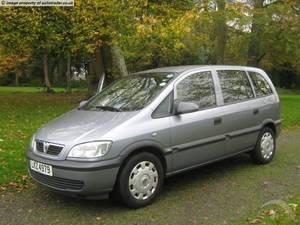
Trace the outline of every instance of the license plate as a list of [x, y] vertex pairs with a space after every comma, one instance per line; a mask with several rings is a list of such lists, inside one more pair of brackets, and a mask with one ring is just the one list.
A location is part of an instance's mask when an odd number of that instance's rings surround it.
[[53, 166], [42, 163], [31, 160], [30, 161], [30, 166], [31, 170], [33, 170], [39, 173], [50, 176], [53, 176], [52, 167]]

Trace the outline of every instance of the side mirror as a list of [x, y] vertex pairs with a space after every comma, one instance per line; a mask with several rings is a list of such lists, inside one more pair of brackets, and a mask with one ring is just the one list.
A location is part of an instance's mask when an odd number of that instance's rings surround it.
[[182, 114], [195, 112], [199, 110], [199, 106], [196, 104], [192, 102], [185, 102], [175, 101], [174, 103], [175, 115], [177, 115]]
[[83, 100], [85, 101], [81, 101], [79, 105], [79, 109], [80, 108], [88, 102], [87, 100]]

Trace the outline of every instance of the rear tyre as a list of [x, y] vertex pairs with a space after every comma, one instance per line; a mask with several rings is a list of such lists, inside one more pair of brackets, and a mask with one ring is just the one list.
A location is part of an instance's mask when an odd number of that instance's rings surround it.
[[162, 164], [160, 160], [156, 156], [148, 152], [144, 152], [133, 156], [127, 161], [125, 165], [122, 169], [119, 176], [117, 187], [118, 192], [121, 199], [128, 207], [133, 208], [137, 208], [145, 206], [151, 203], [159, 193], [162, 187], [164, 178], [164, 174]]
[[272, 161], [273, 158], [275, 154], [276, 145], [275, 134], [273, 130], [268, 127], [264, 127], [259, 134], [255, 149], [252, 151], [251, 156], [254, 162], [258, 164], [266, 164]]

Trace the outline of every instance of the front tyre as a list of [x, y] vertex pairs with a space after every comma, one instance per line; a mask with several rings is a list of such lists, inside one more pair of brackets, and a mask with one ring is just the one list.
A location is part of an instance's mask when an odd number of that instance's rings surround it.
[[133, 156], [127, 161], [125, 165], [122, 169], [118, 181], [118, 188], [119, 194], [123, 202], [128, 206], [132, 208], [137, 208], [145, 206], [149, 204], [153, 201], [160, 191], [163, 183], [164, 178], [164, 174], [162, 164], [160, 160], [156, 156], [148, 152], [144, 152]]
[[272, 161], [273, 158], [275, 154], [276, 144], [275, 139], [275, 135], [273, 130], [268, 127], [266, 127], [262, 129], [258, 137], [258, 138], [255, 149], [253, 151], [251, 155], [254, 162], [260, 164], [266, 164]]

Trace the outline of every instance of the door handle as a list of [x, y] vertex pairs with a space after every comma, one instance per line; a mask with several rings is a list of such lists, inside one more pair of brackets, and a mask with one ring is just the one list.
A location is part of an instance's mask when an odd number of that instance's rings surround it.
[[255, 115], [259, 113], [259, 109], [254, 109], [253, 112], [254, 116]]
[[220, 116], [219, 118], [215, 118], [214, 121], [214, 125], [218, 125], [222, 123], [222, 119]]

